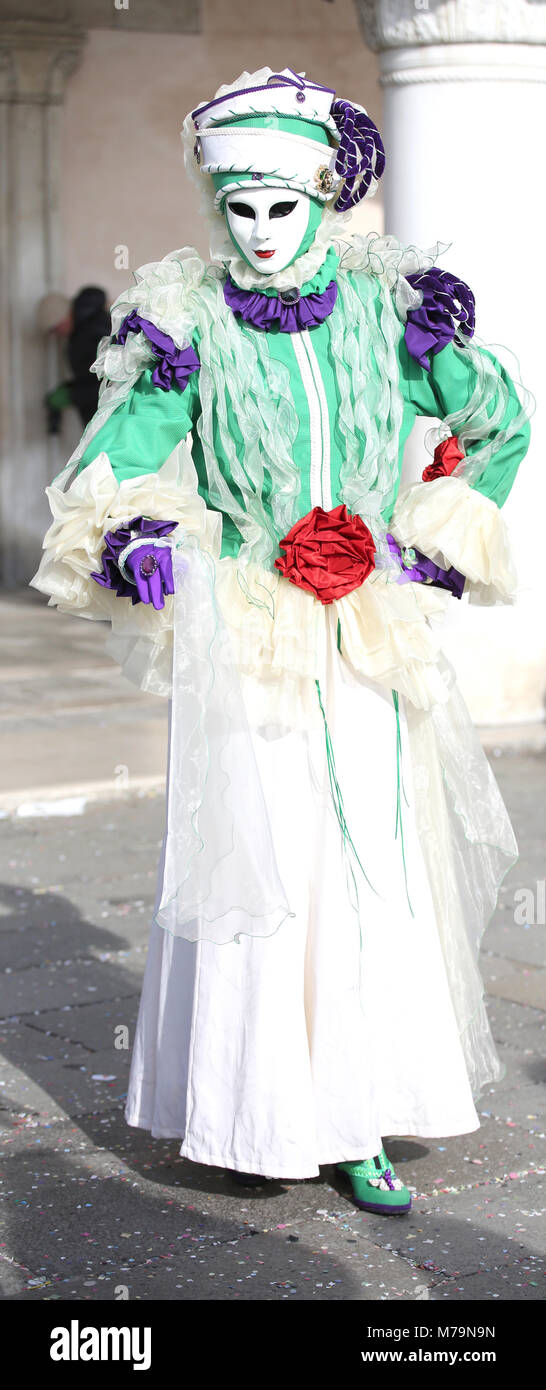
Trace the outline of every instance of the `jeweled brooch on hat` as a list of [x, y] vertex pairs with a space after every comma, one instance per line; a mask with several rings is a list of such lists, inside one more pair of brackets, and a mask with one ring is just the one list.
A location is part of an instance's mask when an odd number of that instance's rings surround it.
[[334, 188], [336, 181], [333, 174], [327, 165], [322, 165], [317, 168], [314, 178], [314, 182], [320, 193], [326, 194], [330, 193]]

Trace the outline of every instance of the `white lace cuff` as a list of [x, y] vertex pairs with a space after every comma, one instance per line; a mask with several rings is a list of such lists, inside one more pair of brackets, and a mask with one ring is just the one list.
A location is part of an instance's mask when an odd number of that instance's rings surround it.
[[32, 586], [49, 595], [50, 603], [64, 611], [99, 620], [112, 616], [112, 605], [130, 605], [130, 600], [117, 597], [113, 592], [96, 583], [91, 574], [101, 571], [101, 559], [106, 531], [114, 530], [137, 515], [143, 515], [154, 520], [176, 521], [186, 530], [197, 536], [202, 546], [219, 555], [221, 540], [221, 516], [207, 509], [197, 490], [197, 479], [189, 447], [182, 440], [158, 471], [117, 482], [106, 453], [102, 453], [78, 475], [66, 492], [54, 484], [46, 490], [54, 520], [45, 536], [41, 564], [31, 582]]
[[513, 603], [516, 595], [517, 581], [506, 525], [499, 509], [493, 501], [471, 487], [462, 477], [445, 476], [426, 483], [415, 483], [397, 498], [389, 530], [401, 545], [416, 547], [435, 563], [447, 569], [453, 566], [466, 577], [465, 593], [469, 593], [470, 602], [482, 604]]

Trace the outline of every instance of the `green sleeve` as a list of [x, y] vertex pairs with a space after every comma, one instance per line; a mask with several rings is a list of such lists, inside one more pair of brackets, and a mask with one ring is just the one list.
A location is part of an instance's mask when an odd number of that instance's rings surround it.
[[193, 372], [184, 391], [174, 382], [170, 390], [165, 390], [152, 383], [153, 366], [144, 371], [126, 399], [114, 412], [94, 437], [83, 454], [78, 471], [82, 471], [103, 451], [107, 453], [114, 473], [118, 482], [152, 472], [157, 472], [175, 447], [191, 430], [199, 412], [198, 371]]
[[[411, 356], [402, 337], [399, 345], [401, 368], [401, 387], [417, 414], [443, 419], [447, 415], [464, 407], [472, 396], [476, 382], [476, 373], [470, 357], [454, 348], [453, 343], [449, 343], [437, 353], [430, 355], [430, 371], [423, 367]], [[529, 420], [524, 416], [519, 427], [512, 435], [492, 456], [482, 472], [470, 485], [495, 502], [499, 507], [503, 505], [512, 487], [519, 465], [528, 450], [530, 435]], [[490, 433], [489, 438], [494, 439], [521, 410], [521, 405], [511, 378], [494, 355], [485, 348], [477, 348], [479, 352], [493, 363], [498, 376], [508, 388], [508, 400], [502, 420]], [[468, 456], [481, 447], [483, 440], [468, 445]], [[497, 392], [487, 409], [488, 416], [493, 413], [498, 398]]]

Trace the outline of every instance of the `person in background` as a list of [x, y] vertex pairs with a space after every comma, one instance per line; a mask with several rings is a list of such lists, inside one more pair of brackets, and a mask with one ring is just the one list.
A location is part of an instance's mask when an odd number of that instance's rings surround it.
[[83, 427], [91, 420], [97, 409], [99, 388], [98, 378], [89, 371], [96, 358], [100, 340], [111, 333], [111, 323], [104, 290], [96, 286], [86, 286], [79, 291], [72, 301], [69, 311], [53, 326], [53, 331], [60, 336], [67, 338], [66, 351], [72, 375], [70, 379], [63, 381], [45, 396], [48, 434], [59, 434], [62, 411], [72, 405], [79, 413]]

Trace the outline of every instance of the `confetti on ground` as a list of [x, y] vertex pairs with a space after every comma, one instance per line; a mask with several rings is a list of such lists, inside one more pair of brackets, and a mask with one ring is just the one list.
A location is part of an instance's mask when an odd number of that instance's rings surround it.
[[[135, 1299], [406, 1300], [507, 1300], [543, 1297], [544, 1139], [536, 1113], [524, 1107], [537, 1101], [536, 1077], [527, 1074], [542, 1053], [543, 1022], [538, 1012], [507, 1001], [495, 1001], [495, 1026], [507, 1063], [507, 1079], [489, 1090], [477, 1133], [452, 1139], [395, 1138], [385, 1143], [414, 1195], [413, 1211], [393, 1230], [384, 1218], [357, 1210], [330, 1166], [310, 1181], [271, 1183], [266, 1195], [241, 1196], [226, 1173], [181, 1159], [178, 1140], [160, 1140], [123, 1122], [129, 1054], [114, 1050], [111, 1029], [118, 1020], [134, 1026], [154, 891], [154, 874], [149, 865], [160, 850], [162, 802], [149, 799], [133, 806], [87, 809], [84, 816], [47, 820], [10, 822], [12, 853], [6, 874], [14, 886], [10, 909], [18, 951], [5, 964], [9, 1004], [2, 1019], [2, 1194], [11, 1214], [0, 1256], [1, 1284], [9, 1296], [34, 1301], [115, 1299], [120, 1285]], [[63, 883], [49, 883], [62, 859]]]

